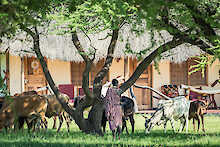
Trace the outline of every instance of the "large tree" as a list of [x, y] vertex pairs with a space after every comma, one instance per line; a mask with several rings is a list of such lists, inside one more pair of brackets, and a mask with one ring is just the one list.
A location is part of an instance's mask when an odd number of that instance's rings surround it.
[[[101, 121], [103, 109], [103, 102], [101, 96], [102, 81], [108, 72], [113, 60], [113, 56], [116, 44], [119, 40], [119, 31], [124, 24], [129, 24], [132, 30], [139, 34], [143, 32], [145, 29], [158, 32], [162, 30], [165, 30], [173, 36], [173, 39], [160, 44], [153, 52], [146, 57], [142, 59], [134, 72], [128, 80], [123, 83], [120, 87], [123, 92], [133, 85], [138, 78], [152, 61], [166, 51], [184, 43], [188, 43], [199, 47], [203, 50], [213, 55], [213, 52], [206, 49], [215, 44], [214, 40], [219, 38], [215, 30], [220, 28], [219, 25], [219, 4], [218, 0], [195, 0], [191, 1], [181, 0], [144, 0], [146, 1], [132, 0], [127, 1], [121, 0], [89, 0], [85, 1], [77, 0], [68, 0], [58, 1], [54, 0], [45, 7], [44, 11], [35, 11], [31, 8], [27, 8], [28, 12], [37, 23], [32, 23], [35, 21], [19, 21], [19, 27], [33, 37], [34, 45], [34, 50], [43, 68], [47, 80], [54, 93], [56, 94], [57, 98], [67, 112], [75, 119], [76, 123], [83, 132], [94, 132], [101, 135]], [[58, 33], [66, 33], [71, 34], [73, 43], [85, 62], [86, 66], [83, 75], [83, 88], [86, 96], [80, 102], [76, 109], [72, 110], [59, 98], [60, 94], [49, 72], [45, 61], [40, 51], [39, 34], [37, 27], [46, 20], [43, 14], [49, 10], [52, 5], [54, 9], [50, 13], [49, 17], [59, 24], [55, 27], [60, 28]], [[88, 53], [82, 46], [78, 38], [78, 33], [82, 32], [87, 35], [91, 33], [96, 33], [107, 30], [111, 31], [107, 37], [111, 37], [111, 40], [107, 49], [108, 51], [104, 65], [95, 77], [92, 93], [89, 90], [88, 79], [88, 75], [91, 69], [91, 66], [95, 57], [95, 49]], [[135, 52], [129, 48], [129, 42], [126, 51], [135, 54], [140, 58], [151, 48], [148, 48], [139, 52]], [[88, 118], [84, 118], [83, 112], [87, 107], [91, 107]], [[146, 23], [146, 27], [140, 27], [142, 23]], [[37, 5], [33, 7], [37, 10], [40, 8]]]

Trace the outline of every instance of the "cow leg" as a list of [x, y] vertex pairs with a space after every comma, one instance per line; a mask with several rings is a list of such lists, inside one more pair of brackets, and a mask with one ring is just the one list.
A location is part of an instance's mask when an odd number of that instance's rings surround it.
[[204, 123], [204, 116], [202, 115], [200, 115], [202, 122], [202, 128], [203, 132], [205, 132]]
[[167, 121], [165, 121], [164, 126], [164, 133], [166, 133], [166, 129]]
[[119, 141], [120, 140], [120, 136], [121, 130], [120, 126], [117, 127], [117, 133]]
[[130, 123], [132, 127], [132, 133], [134, 133], [134, 125], [135, 123], [133, 114], [131, 114], [130, 116], [129, 114]]
[[128, 134], [130, 133], [128, 131], [126, 119], [124, 119], [124, 123], [127, 135]]
[[149, 127], [145, 129], [145, 133], [148, 134], [149, 134], [151, 129], [153, 128], [155, 124], [153, 124], [151, 123]]
[[193, 116], [193, 128], [195, 132], [195, 118]]
[[31, 121], [26, 120], [28, 121], [25, 123], [28, 123], [28, 128], [30, 129], [29, 132], [32, 128], [32, 132], [34, 132], [36, 128], [36, 119], [35, 119]]
[[39, 121], [38, 123], [39, 120], [37, 118], [32, 120], [33, 126], [33, 133], [36, 129], [36, 125], [38, 130], [39, 130]]
[[32, 128], [33, 130], [34, 125], [33, 127], [34, 123], [33, 124], [34, 120], [30, 121], [27, 119], [25, 119], [26, 125], [27, 123], [28, 131], [29, 133]]
[[[17, 122], [19, 130], [22, 129], [23, 129], [24, 125], [25, 118], [21, 117], [18, 118], [18, 124]], [[15, 123], [15, 125], [16, 125], [16, 124]]]
[[59, 115], [59, 123], [60, 121], [59, 126], [57, 132], [59, 132], [63, 122], [63, 116], [61, 115]]
[[126, 125], [126, 122], [124, 117], [122, 117], [122, 132], [123, 132]]
[[69, 131], [70, 133], [69, 127], [69, 123], [65, 114], [64, 113], [63, 111], [63, 116], [66, 122], [67, 126], [68, 133]]
[[105, 134], [106, 130], [106, 121], [103, 121], [102, 126], [103, 124], [103, 131]]
[[[186, 119], [185, 118], [181, 118], [181, 123], [183, 124], [183, 128], [182, 126], [181, 133], [183, 131], [186, 125]], [[186, 128], [187, 130], [187, 127]]]
[[[16, 117], [14, 121], [14, 131], [15, 133], [18, 128], [19, 130], [19, 121], [23, 121], [18, 119], [20, 118]], [[10, 126], [10, 124], [7, 125]]]
[[186, 133], [188, 133], [188, 126], [189, 124], [188, 115], [185, 116], [186, 128]]
[[102, 117], [102, 124], [104, 134], [106, 131], [106, 126], [107, 118], [105, 114], [105, 112], [104, 110]]
[[198, 115], [197, 114], [195, 118], [197, 119], [198, 123], [198, 128], [197, 132], [199, 132], [200, 124], [200, 120]]
[[173, 118], [170, 119], [171, 126], [174, 132], [175, 132], [175, 122]]
[[115, 141], [115, 130], [112, 130], [113, 141], [114, 139]]
[[56, 122], [57, 116], [54, 116], [53, 119], [54, 121], [52, 129], [56, 129], [57, 127], [56, 126]]
[[129, 134], [128, 129], [126, 123], [126, 119], [123, 115], [122, 120], [122, 133], [125, 127], [126, 130], [126, 133]]
[[185, 118], [181, 118], [180, 121], [181, 122], [180, 125], [179, 132], [182, 132], [184, 128], [186, 122]]
[[46, 130], [47, 130], [48, 123], [45, 117], [43, 118], [42, 118], [41, 122], [42, 122]]

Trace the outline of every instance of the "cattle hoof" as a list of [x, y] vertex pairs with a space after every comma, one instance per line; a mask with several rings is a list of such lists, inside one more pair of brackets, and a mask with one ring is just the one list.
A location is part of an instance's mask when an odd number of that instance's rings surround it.
[[147, 130], [144, 132], [147, 134], [149, 134], [149, 131]]

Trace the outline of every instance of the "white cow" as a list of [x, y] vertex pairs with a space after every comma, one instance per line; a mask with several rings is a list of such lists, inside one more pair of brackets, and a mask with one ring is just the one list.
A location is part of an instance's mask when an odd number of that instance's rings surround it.
[[186, 124], [186, 132], [188, 132], [188, 117], [189, 113], [190, 101], [188, 100], [183, 96], [179, 96], [179, 97], [174, 98], [171, 100], [160, 100], [158, 104], [158, 108], [155, 113], [154, 113], [150, 119], [146, 118], [145, 123], [145, 129], [146, 133], [149, 133], [152, 128], [156, 125], [159, 125], [164, 124], [164, 130], [166, 133], [166, 125], [168, 120], [170, 120], [173, 130], [175, 131], [174, 120], [179, 120], [181, 121], [181, 125], [179, 131], [182, 132]]

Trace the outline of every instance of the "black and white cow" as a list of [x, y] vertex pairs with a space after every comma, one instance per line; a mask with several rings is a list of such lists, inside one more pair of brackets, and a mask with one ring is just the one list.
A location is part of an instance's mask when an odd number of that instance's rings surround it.
[[158, 104], [158, 108], [151, 118], [149, 119], [145, 117], [145, 129], [146, 133], [149, 133], [154, 126], [164, 124], [164, 130], [166, 133], [166, 125], [168, 120], [170, 120], [173, 130], [175, 131], [174, 119], [175, 121], [179, 120], [181, 121], [181, 125], [179, 131], [179, 132], [183, 131], [183, 130], [186, 124], [186, 132], [188, 132], [188, 119], [189, 113], [190, 101], [188, 100], [183, 96], [179, 96], [179, 97], [174, 98], [171, 100], [160, 100]]

